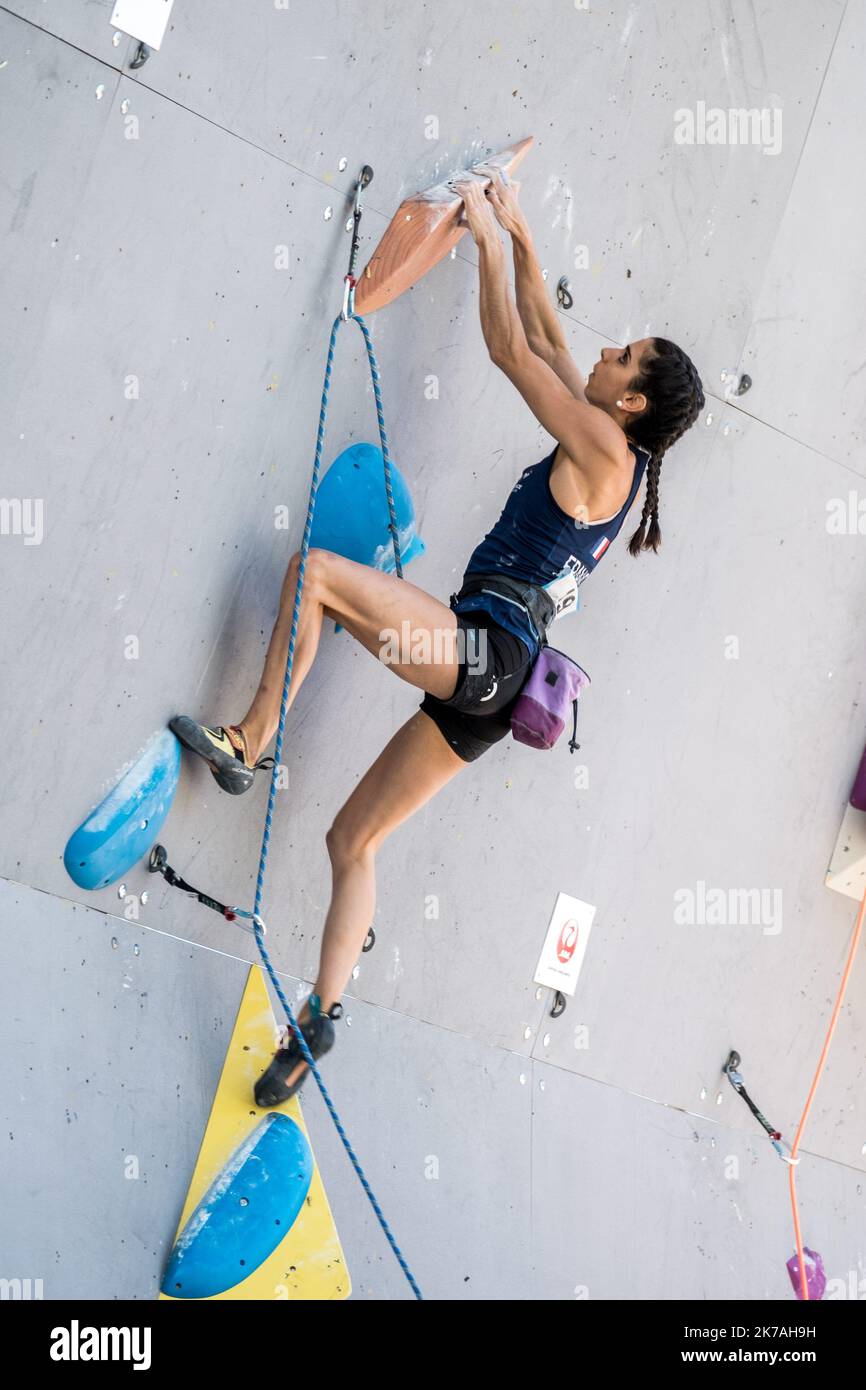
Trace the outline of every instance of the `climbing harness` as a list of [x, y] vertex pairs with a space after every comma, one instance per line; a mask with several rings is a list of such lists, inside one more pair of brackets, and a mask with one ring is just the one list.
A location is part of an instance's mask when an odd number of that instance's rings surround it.
[[449, 604], [454, 612], [458, 611], [457, 605], [462, 599], [481, 593], [503, 597], [523, 610], [530, 622], [539, 645], [543, 645], [546, 640], [546, 634], [556, 615], [556, 600], [541, 586], [519, 580], [497, 573], [473, 573], [465, 577], [458, 592], [450, 596]]
[[[274, 753], [274, 761], [268, 797], [252, 912], [226, 907], [189, 886], [169, 869], [162, 846], [157, 846], [152, 855], [152, 871], [163, 873], [169, 883], [193, 893], [201, 903], [221, 912], [229, 921], [241, 917], [251, 922], [253, 935], [263, 964], [291, 1028], [303, 1059], [314, 1077], [348, 1155], [386, 1237], [418, 1301], [424, 1297], [397, 1244], [346, 1133], [305, 1038], [297, 1022], [265, 946], [266, 927], [261, 913], [266, 869], [281, 762], [281, 757], [305, 572], [318, 487], [336, 339], [342, 322], [356, 321], [365, 341], [375, 398], [391, 536], [397, 577], [403, 574], [379, 371], [370, 335], [364, 320], [354, 312], [355, 266], [358, 249], [362, 191], [372, 181], [373, 170], [365, 164], [356, 183], [353, 215], [354, 223], [348, 270], [344, 280], [343, 308], [331, 327], [306, 520], [299, 555], [299, 567]], [[363, 950], [370, 950], [375, 938], [371, 929]]]
[[741, 1059], [739, 1052], [732, 1050], [724, 1066], [723, 1070], [735, 1091], [742, 1097], [749, 1109], [767, 1133], [774, 1148], [784, 1162], [791, 1164], [799, 1164], [799, 1159], [793, 1155], [790, 1145], [784, 1140], [782, 1135], [763, 1115], [746, 1090], [742, 1075], [739, 1070]]

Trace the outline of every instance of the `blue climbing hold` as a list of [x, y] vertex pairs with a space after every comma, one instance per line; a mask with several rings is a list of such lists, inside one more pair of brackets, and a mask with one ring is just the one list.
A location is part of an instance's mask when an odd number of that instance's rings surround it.
[[289, 1233], [307, 1197], [314, 1169], [313, 1157], [305, 1134], [290, 1116], [276, 1111], [265, 1117], [233, 1154], [193, 1212], [177, 1240], [162, 1284], [162, 1292], [172, 1297], [186, 1299], [208, 1298], [230, 1289], [253, 1273]]
[[[386, 494], [383, 481], [384, 463], [380, 449], [368, 443], [351, 445], [338, 456], [319, 484], [309, 545], [337, 553], [357, 562], [392, 573], [395, 566]], [[391, 462], [392, 486], [401, 559], [404, 565], [425, 552], [425, 547], [415, 528], [415, 512], [408, 487], [397, 467]]]
[[178, 782], [181, 762], [179, 741], [166, 728], [156, 736], [116, 786], [70, 837], [64, 852], [64, 865], [70, 877], [79, 887], [90, 890], [101, 889], [116, 881], [146, 854], [156, 839], [170, 809]]

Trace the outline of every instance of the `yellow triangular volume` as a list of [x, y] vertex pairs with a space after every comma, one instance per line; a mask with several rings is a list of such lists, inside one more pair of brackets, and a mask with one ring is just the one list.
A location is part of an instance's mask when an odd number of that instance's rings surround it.
[[[197, 1206], [232, 1157], [269, 1113], [254, 1106], [253, 1085], [271, 1061], [275, 1045], [276, 1026], [261, 968], [251, 966], [178, 1229], [178, 1236]], [[342, 1300], [351, 1294], [351, 1281], [315, 1157], [309, 1189], [297, 1216], [281, 1243], [253, 1272], [227, 1290], [196, 1301], [235, 1300]], [[275, 1110], [290, 1116], [310, 1143], [297, 1095]], [[168, 1301], [186, 1301], [163, 1294], [159, 1297]], [[311, 1076], [305, 1084], [316, 1084]]]

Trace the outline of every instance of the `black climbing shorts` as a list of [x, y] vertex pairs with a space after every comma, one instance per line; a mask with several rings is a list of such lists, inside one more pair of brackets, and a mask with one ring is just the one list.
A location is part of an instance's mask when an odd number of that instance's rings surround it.
[[445, 701], [426, 693], [420, 707], [434, 722], [455, 752], [466, 762], [472, 762], [510, 732], [511, 709], [530, 673], [533, 657], [525, 643], [502, 627], [485, 611], [475, 611], [464, 615], [456, 614], [456, 621], [463, 634], [463, 645], [455, 693]]

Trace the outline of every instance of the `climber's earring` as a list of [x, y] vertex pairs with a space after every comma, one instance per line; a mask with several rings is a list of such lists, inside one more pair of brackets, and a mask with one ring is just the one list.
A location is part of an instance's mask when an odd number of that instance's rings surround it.
[[619, 399], [616, 403], [617, 408], [622, 408], [623, 406], [623, 402]]

